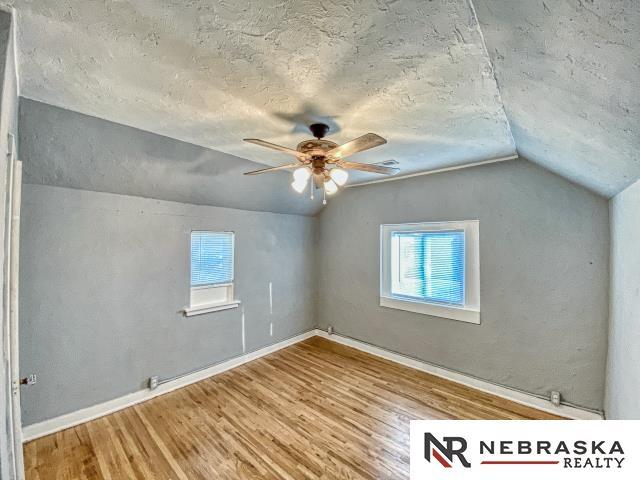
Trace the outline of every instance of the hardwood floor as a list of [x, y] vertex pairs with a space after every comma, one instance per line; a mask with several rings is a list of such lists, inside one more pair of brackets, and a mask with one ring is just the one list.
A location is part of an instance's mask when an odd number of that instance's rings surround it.
[[24, 446], [26, 479], [231, 479], [408, 479], [409, 420], [414, 419], [550, 419], [557, 417], [399, 365], [320, 338], [315, 337], [230, 371], [110, 415], [28, 443]]

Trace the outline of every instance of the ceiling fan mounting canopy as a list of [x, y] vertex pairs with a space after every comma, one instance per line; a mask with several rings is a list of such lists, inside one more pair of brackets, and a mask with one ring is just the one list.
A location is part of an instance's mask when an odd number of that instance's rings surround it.
[[318, 139], [320, 139], [326, 136], [330, 130], [329, 126], [323, 123], [314, 123], [309, 126], [309, 128], [314, 137]]

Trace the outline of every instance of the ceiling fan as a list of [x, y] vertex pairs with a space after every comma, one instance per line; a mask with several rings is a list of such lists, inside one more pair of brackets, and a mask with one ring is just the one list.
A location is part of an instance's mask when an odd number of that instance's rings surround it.
[[296, 157], [296, 161], [292, 163], [244, 173], [247, 175], [253, 175], [282, 170], [294, 169], [292, 186], [298, 193], [302, 193], [306, 188], [311, 178], [311, 192], [312, 198], [314, 188], [323, 188], [324, 193], [331, 195], [337, 192], [339, 187], [344, 185], [348, 179], [348, 169], [389, 175], [397, 173], [400, 169], [384, 166], [351, 162], [344, 159], [350, 155], [385, 144], [387, 140], [372, 132], [340, 145], [325, 139], [330, 127], [322, 123], [316, 123], [309, 126], [311, 132], [316, 139], [303, 141], [297, 145], [296, 150], [257, 139], [244, 139], [244, 141], [276, 150]]

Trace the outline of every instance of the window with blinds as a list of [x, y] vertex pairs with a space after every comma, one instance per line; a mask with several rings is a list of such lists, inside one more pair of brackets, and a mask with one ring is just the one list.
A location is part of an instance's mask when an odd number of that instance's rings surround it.
[[478, 220], [444, 222], [428, 222], [408, 224], [386, 224], [380, 226], [380, 306], [478, 324], [480, 323], [480, 271], [479, 224]]
[[228, 232], [192, 231], [190, 241], [190, 304], [182, 310], [186, 316], [197, 315], [225, 310], [238, 307], [240, 301], [234, 298], [234, 232]]
[[212, 286], [233, 283], [233, 267], [234, 237], [232, 232], [217, 232], [195, 231], [191, 235], [191, 287], [197, 287]]
[[465, 238], [464, 231], [445, 231], [419, 232], [393, 232], [391, 241], [392, 255], [392, 282], [391, 295], [401, 297], [414, 298], [424, 301], [458, 305], [464, 304], [465, 251]]

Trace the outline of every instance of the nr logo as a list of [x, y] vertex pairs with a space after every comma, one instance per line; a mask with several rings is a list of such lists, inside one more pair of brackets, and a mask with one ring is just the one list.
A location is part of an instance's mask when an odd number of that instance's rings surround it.
[[467, 449], [467, 441], [462, 437], [443, 437], [443, 443], [430, 433], [424, 433], [424, 458], [431, 463], [432, 457], [445, 468], [452, 468], [454, 463], [454, 458], [457, 458], [457, 462], [466, 468], [470, 468], [471, 464], [465, 459], [464, 453]]

